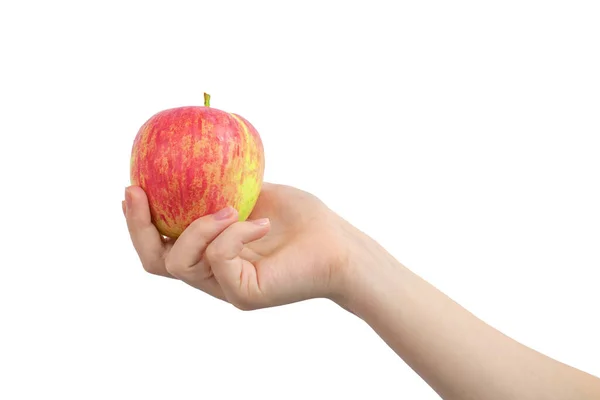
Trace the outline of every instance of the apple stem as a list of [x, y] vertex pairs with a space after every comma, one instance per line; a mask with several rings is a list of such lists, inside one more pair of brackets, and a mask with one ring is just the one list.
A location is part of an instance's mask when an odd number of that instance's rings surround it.
[[210, 107], [210, 95], [206, 93], [204, 93], [204, 106], [206, 107]]

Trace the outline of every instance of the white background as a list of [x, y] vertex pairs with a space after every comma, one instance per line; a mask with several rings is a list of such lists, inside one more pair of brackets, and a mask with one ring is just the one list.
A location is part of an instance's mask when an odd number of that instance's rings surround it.
[[600, 10], [596, 1], [280, 2], [179, 1], [147, 2], [3, 1], [0, 9], [0, 164], [1, 168], [0, 391], [1, 399], [331, 399], [335, 398], [436, 399], [434, 392], [397, 357], [368, 326], [330, 302], [316, 301], [245, 313], [176, 281], [148, 275], [142, 269], [129, 240], [121, 210], [124, 187], [129, 184], [129, 152], [138, 127], [158, 110], [183, 105], [201, 105], [204, 90], [212, 94], [212, 107], [242, 114], [258, 128], [266, 147], [266, 180], [294, 185], [317, 194], [336, 211], [381, 242], [399, 260], [487, 322], [525, 344], [593, 374], [600, 375], [599, 278], [600, 256], [600, 142]]

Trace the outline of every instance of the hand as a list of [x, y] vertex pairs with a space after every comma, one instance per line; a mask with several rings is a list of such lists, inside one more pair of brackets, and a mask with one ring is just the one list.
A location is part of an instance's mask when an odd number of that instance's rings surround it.
[[214, 214], [202, 217], [193, 222], [177, 240], [164, 239], [151, 222], [147, 197], [141, 187], [133, 186], [126, 189], [126, 200], [122, 204], [132, 242], [146, 271], [153, 274], [176, 278], [215, 297], [228, 302], [242, 310], [248, 310], [280, 305], [318, 297], [331, 298], [341, 290], [340, 273], [344, 267], [348, 256], [347, 237], [350, 226], [312, 195], [292, 187], [265, 183], [255, 207], [247, 221], [239, 222], [237, 212], [232, 208], [226, 208]]

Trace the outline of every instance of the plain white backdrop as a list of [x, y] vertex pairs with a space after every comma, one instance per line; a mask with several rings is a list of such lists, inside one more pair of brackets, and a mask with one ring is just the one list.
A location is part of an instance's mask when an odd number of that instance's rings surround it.
[[124, 187], [129, 184], [129, 155], [136, 130], [151, 114], [169, 107], [202, 104], [204, 90], [212, 95], [211, 106], [242, 115], [254, 124], [265, 142], [266, 180], [294, 185], [316, 194], [341, 215], [376, 239], [401, 261], [485, 321], [528, 346], [595, 375], [600, 375], [599, 277], [600, 257], [600, 52], [600, 9], [597, 1], [412, 2], [356, 1], [243, 1], [83, 2], [4, 1], [0, 6], [0, 138], [2, 250], [0, 284], [0, 399], [342, 399], [436, 399], [436, 394], [361, 321], [328, 301], [315, 301], [245, 313], [180, 283], [145, 274], [131, 245], [121, 210]]

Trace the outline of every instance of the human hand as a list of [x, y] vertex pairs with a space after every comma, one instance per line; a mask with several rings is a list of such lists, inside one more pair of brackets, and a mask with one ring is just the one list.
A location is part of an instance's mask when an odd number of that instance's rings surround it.
[[237, 211], [232, 208], [226, 208], [212, 215], [202, 217], [193, 222], [176, 240], [164, 239], [151, 222], [147, 197], [141, 187], [133, 186], [127, 188], [123, 207], [131, 240], [145, 270], [150, 273], [178, 279], [217, 298], [228, 302], [242, 310], [248, 310], [281, 305], [313, 298], [332, 298], [342, 291], [342, 271], [346, 265], [349, 251], [347, 238], [353, 228], [318, 199], [309, 193], [288, 186], [265, 183], [254, 209], [247, 221], [239, 222]]

